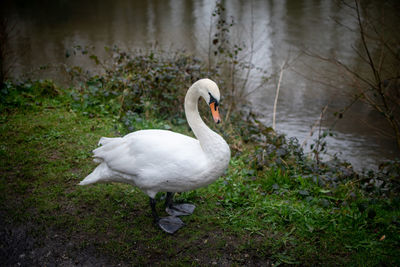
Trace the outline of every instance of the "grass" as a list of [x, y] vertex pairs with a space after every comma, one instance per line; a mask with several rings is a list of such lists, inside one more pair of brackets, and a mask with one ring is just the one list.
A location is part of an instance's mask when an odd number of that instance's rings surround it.
[[[321, 185], [317, 182], [318, 174], [303, 173], [292, 163], [284, 168], [273, 163], [260, 168], [254, 163], [257, 146], [250, 143], [234, 153], [228, 170], [225, 175], [207, 187], [177, 195], [176, 200], [193, 202], [197, 207], [193, 215], [183, 218], [187, 225], [174, 235], [168, 235], [153, 225], [147, 196], [135, 187], [123, 184], [100, 184], [83, 187], [77, 185], [95, 166], [91, 159], [91, 153], [101, 136], [122, 136], [130, 130], [114, 114], [103, 113], [94, 115], [75, 108], [75, 100], [57, 89], [58, 93], [50, 97], [40, 89], [44, 84], [33, 84], [33, 89], [3, 102], [0, 129], [0, 213], [4, 226], [8, 229], [21, 226], [34, 241], [32, 245], [20, 250], [16, 257], [8, 256], [8, 264], [15, 264], [21, 260], [21, 255], [45, 246], [47, 241], [54, 245], [51, 249], [56, 250], [58, 240], [50, 241], [54, 235], [70, 245], [63, 255], [75, 260], [85, 251], [95, 251], [90, 255], [95, 259], [101, 255], [106, 258], [106, 265], [258, 265], [300, 264], [305, 265], [400, 265], [399, 198], [372, 198], [353, 180], [344, 181], [335, 188]], [[129, 127], [134, 129], [155, 128], [165, 128], [189, 134], [187, 127], [182, 124], [174, 124], [167, 120], [159, 120], [145, 112], [131, 117]], [[5, 252], [8, 246], [4, 241], [1, 247]], [[158, 209], [162, 210], [161, 193]], [[48, 259], [38, 265], [51, 263]]]

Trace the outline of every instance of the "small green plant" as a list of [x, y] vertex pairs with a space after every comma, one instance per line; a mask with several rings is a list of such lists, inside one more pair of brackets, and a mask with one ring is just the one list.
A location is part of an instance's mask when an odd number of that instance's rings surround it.
[[84, 109], [93, 114], [99, 112], [104, 114], [109, 113], [125, 119], [133, 114], [143, 114], [147, 117], [155, 114], [162, 119], [170, 119], [173, 123], [182, 124], [183, 112], [183, 100], [186, 90], [193, 82], [207, 75], [199, 59], [181, 52], [173, 54], [168, 54], [161, 51], [138, 52], [131, 55], [115, 46], [111, 48], [105, 47], [108, 57], [104, 59], [100, 59], [87, 48], [75, 47], [75, 49], [93, 60], [94, 64], [100, 68], [103, 75], [89, 75], [78, 67], [71, 67], [67, 69], [72, 80], [78, 88], [72, 92], [72, 97], [76, 100], [77, 108]]
[[43, 97], [54, 97], [62, 95], [63, 91], [52, 82], [48, 80], [31, 81], [30, 80], [26, 81], [17, 83], [19, 84], [14, 84], [10, 82], [5, 82], [0, 90], [0, 111], [15, 108], [24, 108], [41, 105]]

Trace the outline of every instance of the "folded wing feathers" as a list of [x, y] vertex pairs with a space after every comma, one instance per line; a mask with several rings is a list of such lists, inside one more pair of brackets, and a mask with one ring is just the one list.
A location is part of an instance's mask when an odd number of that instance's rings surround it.
[[106, 153], [112, 150], [117, 146], [119, 145], [122, 138], [116, 137], [118, 138], [115, 138], [101, 137], [98, 143], [99, 147], [93, 150], [93, 152], [94, 162], [99, 163], [103, 162], [104, 160], [104, 156], [110, 156], [106, 154]]
[[[80, 185], [85, 185], [98, 182], [102, 180], [106, 180], [114, 175], [113, 171], [108, 166], [108, 164], [113, 163], [117, 159], [121, 159], [121, 151], [125, 150], [127, 145], [122, 138], [112, 138], [102, 137], [99, 141], [99, 147], [93, 150], [94, 163], [100, 163], [92, 173], [87, 176], [84, 180], [80, 182]], [[127, 164], [126, 159], [119, 164], [120, 165]]]

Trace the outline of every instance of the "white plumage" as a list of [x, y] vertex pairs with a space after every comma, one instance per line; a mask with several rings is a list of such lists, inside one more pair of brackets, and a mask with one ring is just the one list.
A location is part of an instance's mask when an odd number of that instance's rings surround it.
[[198, 112], [198, 98], [203, 97], [212, 110], [215, 122], [219, 122], [218, 105], [220, 94], [217, 85], [209, 79], [201, 79], [190, 87], [185, 98], [185, 113], [189, 124], [197, 139], [170, 131], [162, 130], [142, 130], [131, 133], [123, 137], [113, 138], [102, 137], [99, 142], [100, 147], [93, 151], [95, 161], [101, 164], [79, 184], [84, 185], [100, 182], [120, 182], [132, 184], [138, 187], [153, 199], [158, 192], [181, 192], [195, 189], [209, 184], [221, 176], [228, 166], [230, 158], [230, 152], [229, 147], [223, 138], [209, 128], [202, 120]]

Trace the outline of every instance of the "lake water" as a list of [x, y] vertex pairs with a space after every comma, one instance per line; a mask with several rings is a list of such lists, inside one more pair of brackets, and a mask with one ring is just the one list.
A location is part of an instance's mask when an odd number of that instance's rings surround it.
[[[315, 136], [309, 138], [311, 127], [319, 118], [322, 109], [328, 105], [323, 126], [326, 127], [334, 122], [332, 114], [350, 103], [353, 91], [342, 84], [340, 76], [328, 66], [320, 61], [302, 54], [302, 50], [309, 50], [324, 56], [335, 56], [351, 66], [362, 71], [362, 63], [352, 47], [360, 42], [360, 34], [347, 30], [342, 24], [352, 28], [356, 27], [356, 22], [346, 6], [330, 0], [305, 0], [255, 1], [234, 0], [222, 2], [228, 14], [228, 19], [232, 16], [236, 23], [231, 32], [233, 39], [245, 44], [248, 50], [252, 45], [254, 51], [252, 59], [255, 66], [265, 69], [268, 75], [279, 74], [279, 66], [286, 60], [291, 61], [290, 68], [284, 70], [277, 107], [276, 126], [277, 131], [299, 139], [301, 144], [306, 139], [310, 145]], [[124, 0], [104, 1], [99, 0], [93, 1], [59, 0], [49, 1], [2, 1], [2, 11], [15, 28], [11, 41], [15, 58], [13, 75], [17, 76], [35, 69], [42, 65], [64, 63], [73, 65], [80, 64], [79, 59], [65, 57], [65, 51], [76, 45], [94, 45], [97, 53], [101, 55], [104, 46], [116, 45], [127, 49], [146, 48], [153, 44], [165, 49], [183, 49], [200, 57], [206, 57], [208, 52], [210, 25], [213, 20], [211, 15], [215, 7], [215, 0], [159, 0], [137, 1]], [[381, 130], [390, 131], [389, 126], [381, 116], [361, 103], [356, 103], [334, 127], [335, 136], [328, 138], [328, 153], [337, 153], [352, 163], [356, 169], [375, 168], [380, 161], [400, 156], [394, 140], [382, 134]], [[271, 125], [273, 106], [278, 75], [273, 75], [268, 83], [248, 96], [252, 106], [265, 124]], [[369, 1], [378, 11], [381, 4]], [[257, 73], [252, 73], [251, 78], [254, 82], [258, 77]], [[249, 83], [247, 90], [251, 91], [254, 83]], [[388, 23], [400, 24], [396, 19]]]

